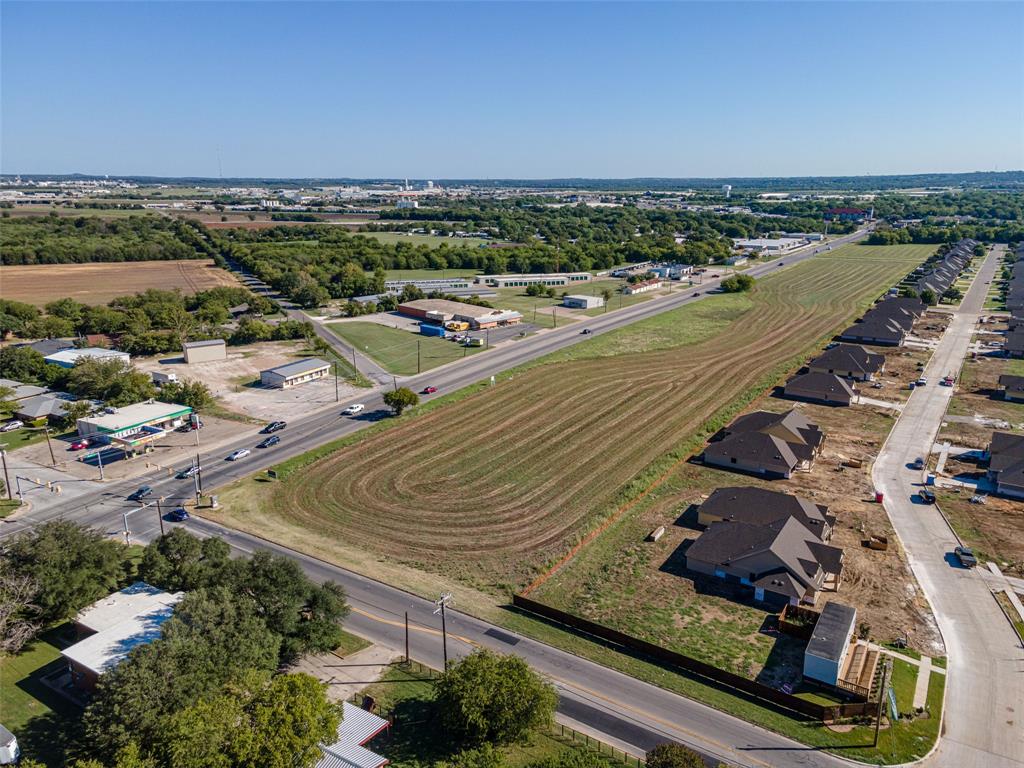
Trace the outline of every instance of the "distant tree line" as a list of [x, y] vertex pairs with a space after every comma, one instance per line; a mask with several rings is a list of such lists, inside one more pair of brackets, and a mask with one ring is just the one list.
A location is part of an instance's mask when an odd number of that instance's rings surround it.
[[61, 217], [54, 212], [49, 215], [6, 219], [0, 230], [0, 265], [24, 265], [213, 258], [215, 254], [203, 232], [204, 228], [199, 222], [146, 215], [107, 220], [97, 216]]

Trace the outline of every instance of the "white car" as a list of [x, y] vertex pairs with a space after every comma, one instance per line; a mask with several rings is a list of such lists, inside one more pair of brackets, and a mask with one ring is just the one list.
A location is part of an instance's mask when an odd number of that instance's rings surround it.
[[365, 409], [365, 404], [358, 403], [349, 406], [342, 411], [342, 415], [349, 416], [355, 415], [359, 413]]
[[230, 454], [227, 458], [228, 461], [236, 461], [243, 458], [247, 457], [252, 452], [248, 449], [240, 449]]
[[25, 426], [23, 421], [19, 420], [12, 420], [0, 427], [0, 432], [9, 432], [14, 430], [19, 429]]

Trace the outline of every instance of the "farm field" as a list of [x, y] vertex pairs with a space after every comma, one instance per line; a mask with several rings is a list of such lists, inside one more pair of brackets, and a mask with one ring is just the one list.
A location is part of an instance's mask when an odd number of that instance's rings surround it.
[[[831, 334], [924, 257], [932, 248], [850, 246], [824, 259], [810, 261], [763, 280], [748, 297], [721, 296], [626, 328], [621, 333], [639, 340], [651, 328], [652, 350], [639, 342], [627, 353], [603, 357], [617, 333], [581, 346], [570, 361], [540, 364], [500, 377], [500, 385], [463, 396], [456, 407], [439, 407], [377, 431], [293, 474], [264, 494], [265, 502], [235, 519], [229, 509], [222, 513], [240, 526], [262, 529], [261, 520], [290, 529], [298, 546], [304, 535], [339, 542], [384, 559], [445, 576], [499, 596], [522, 587], [627, 500], [637, 496], [728, 414], [735, 412], [794, 365], [794, 359]], [[684, 329], [691, 317], [701, 318], [700, 332], [682, 345], [657, 347], [673, 336], [672, 322]], [[710, 321], [708, 305], [726, 301], [732, 310]]]
[[237, 281], [230, 273], [215, 266], [211, 260], [170, 260], [121, 263], [58, 264], [0, 267], [0, 280], [5, 298], [40, 305], [62, 297], [70, 297], [80, 302], [93, 305], [105, 304], [116, 297], [142, 292], [151, 287], [168, 290], [178, 289], [187, 295], [219, 286], [238, 286]]
[[482, 351], [482, 348], [467, 348], [449, 340], [421, 335], [371, 322], [352, 321], [331, 323], [327, 326], [333, 333], [371, 357], [391, 373], [398, 375], [413, 375]]
[[73, 218], [80, 217], [93, 217], [107, 219], [126, 218], [130, 216], [147, 215], [147, 210], [131, 209], [124, 209], [78, 208], [59, 205], [41, 204], [30, 204], [28, 205], [19, 205], [8, 211], [12, 218], [19, 218], [35, 216], [45, 216], [53, 213], [61, 217]]

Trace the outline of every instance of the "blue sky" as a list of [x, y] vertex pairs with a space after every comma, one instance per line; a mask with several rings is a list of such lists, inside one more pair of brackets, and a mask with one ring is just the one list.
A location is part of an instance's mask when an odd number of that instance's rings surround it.
[[1024, 168], [1024, 3], [945, 2], [637, 3], [144, 3], [4, 3], [0, 7], [2, 25], [0, 170], [7, 173], [89, 173], [217, 176], [219, 151], [224, 176], [474, 178], [739, 176], [903, 173]]

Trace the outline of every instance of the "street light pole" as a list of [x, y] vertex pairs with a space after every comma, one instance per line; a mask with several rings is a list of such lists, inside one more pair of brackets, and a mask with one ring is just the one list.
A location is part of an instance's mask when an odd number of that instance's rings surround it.
[[10, 484], [7, 464], [6, 459], [7, 451], [0, 448], [0, 459], [2, 461], [6, 491], [8, 500], [13, 500], [12, 492]]
[[56, 463], [50, 438], [48, 425], [43, 428], [46, 439], [47, 445], [51, 459], [51, 465], [55, 467]]
[[448, 661], [447, 643], [446, 622], [446, 615], [445, 610], [447, 605], [453, 603], [453, 594], [445, 592], [435, 602], [436, 607], [434, 613], [435, 615], [440, 613], [442, 624], [443, 657], [444, 665], [444, 670], [447, 671]]

